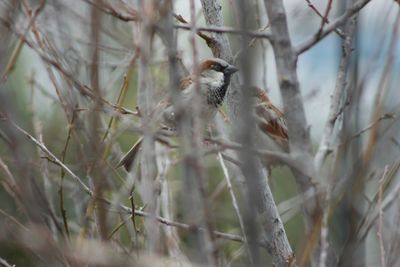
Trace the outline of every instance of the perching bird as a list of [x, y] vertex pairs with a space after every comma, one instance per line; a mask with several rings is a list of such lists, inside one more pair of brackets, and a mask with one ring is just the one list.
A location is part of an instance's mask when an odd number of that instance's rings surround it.
[[[260, 132], [259, 138], [264, 147], [271, 150], [279, 150], [283, 151], [288, 152], [289, 148], [288, 143], [288, 131], [285, 118], [283, 112], [273, 105], [265, 91], [258, 87], [251, 87], [254, 107], [254, 113], [256, 120], [256, 124]], [[272, 140], [273, 142], [269, 141]]]
[[[219, 58], [210, 58], [201, 62], [198, 68], [199, 73], [197, 77], [200, 99], [200, 115], [205, 125], [212, 121], [219, 109], [222, 105], [229, 85], [232, 74], [238, 71], [236, 67]], [[187, 77], [183, 78], [180, 84], [182, 105], [183, 109], [189, 109], [193, 103], [193, 99], [196, 95], [196, 74], [194, 73]], [[176, 115], [177, 115], [175, 108], [169, 100], [162, 102], [161, 106], [163, 106], [161, 116], [162, 124], [170, 129], [175, 129], [177, 125]], [[142, 141], [141, 137], [120, 161], [117, 166], [123, 166], [128, 171], [129, 171], [140, 148]]]

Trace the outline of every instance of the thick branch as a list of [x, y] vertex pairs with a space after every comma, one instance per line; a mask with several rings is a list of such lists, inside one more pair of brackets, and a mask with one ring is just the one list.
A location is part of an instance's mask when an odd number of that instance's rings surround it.
[[[259, 187], [252, 194], [258, 196], [249, 199], [256, 199], [258, 203], [252, 203], [258, 206], [256, 212], [261, 220], [264, 233], [267, 235], [268, 250], [272, 257], [273, 263], [277, 266], [292, 266], [296, 265], [295, 260], [276, 206], [268, 184], [260, 164], [256, 161], [252, 165], [250, 161], [248, 165], [256, 166], [253, 171], [247, 172], [245, 165], [242, 169], [248, 183], [247, 187], [251, 188], [255, 185]], [[219, 0], [202, 0], [202, 7], [206, 22], [209, 27], [223, 27], [222, 7]], [[241, 94], [242, 94], [237, 77], [231, 82], [231, 86], [228, 92], [227, 101], [229, 112], [229, 116], [232, 122], [238, 123], [241, 109]], [[213, 33], [212, 36], [215, 41], [210, 47], [215, 57], [219, 57], [230, 62], [232, 61], [232, 52], [226, 34], [220, 33]], [[247, 30], [244, 24], [241, 30], [243, 39], [248, 38]], [[254, 250], [251, 254], [254, 265], [254, 261], [257, 256]], [[248, 239], [253, 238], [249, 234]], [[249, 177], [250, 172], [253, 176]], [[249, 146], [246, 150], [251, 149]], [[247, 229], [250, 226], [246, 225]], [[250, 185], [252, 182], [253, 186]]]
[[[286, 14], [282, 0], [264, 0], [270, 22], [270, 27], [272, 35], [272, 45], [274, 52], [280, 90], [282, 96], [289, 132], [290, 148], [292, 156], [300, 161], [300, 166], [310, 166], [313, 170], [310, 136], [304, 108], [303, 100], [301, 95], [297, 73], [297, 55], [292, 45], [288, 29]], [[304, 206], [305, 224], [307, 234], [311, 235], [312, 232], [317, 231], [320, 224], [321, 216], [321, 209], [319, 205], [318, 194], [316, 197], [306, 202]], [[303, 193], [314, 187], [314, 192], [318, 192], [316, 186], [310, 177], [304, 175], [292, 168], [297, 183]], [[315, 173], [312, 169], [311, 173]]]

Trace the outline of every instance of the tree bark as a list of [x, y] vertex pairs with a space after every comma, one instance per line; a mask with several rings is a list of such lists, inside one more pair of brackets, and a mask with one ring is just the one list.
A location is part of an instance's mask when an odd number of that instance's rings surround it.
[[[251, 224], [259, 222], [254, 218], [258, 217], [261, 222], [262, 231], [270, 254], [273, 262], [277, 266], [296, 266], [295, 258], [287, 237], [270, 189], [266, 175], [258, 159], [254, 157], [250, 151], [252, 144], [252, 138], [247, 139], [246, 133], [242, 130], [247, 128], [241, 127], [242, 134], [239, 127], [233, 127], [233, 136], [239, 136], [240, 141], [244, 141], [243, 145], [249, 150], [239, 152], [239, 158], [246, 159], [243, 163], [242, 172], [246, 178], [247, 186], [248, 204], [243, 206], [250, 208], [244, 212], [245, 218], [246, 230], [250, 248], [251, 260], [254, 265], [259, 265], [257, 249], [254, 245], [256, 232], [251, 232], [255, 229], [249, 229]], [[227, 103], [229, 111], [229, 115], [232, 125], [240, 125], [246, 117], [242, 103], [243, 97], [242, 88], [239, 83], [239, 79], [236, 77], [232, 80], [227, 97]], [[225, 33], [211, 33], [212, 42], [208, 43], [215, 57], [221, 58], [231, 63], [233, 58], [229, 42]], [[208, 26], [223, 26], [222, 6], [219, 0], [202, 0], [203, 13]], [[252, 118], [246, 122], [251, 125]], [[252, 217], [255, 213], [256, 217]]]

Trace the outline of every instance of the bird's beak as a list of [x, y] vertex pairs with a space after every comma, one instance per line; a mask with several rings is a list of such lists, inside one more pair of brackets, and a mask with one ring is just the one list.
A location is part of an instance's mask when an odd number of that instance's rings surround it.
[[232, 74], [238, 71], [239, 69], [232, 65], [228, 65], [224, 70], [224, 74]]

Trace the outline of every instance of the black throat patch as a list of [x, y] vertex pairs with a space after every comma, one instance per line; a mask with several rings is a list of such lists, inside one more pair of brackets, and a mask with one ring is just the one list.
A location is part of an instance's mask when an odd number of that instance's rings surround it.
[[225, 96], [230, 82], [231, 75], [224, 75], [224, 81], [221, 87], [215, 89], [210, 92], [207, 96], [207, 103], [216, 107], [218, 107], [222, 105], [224, 101]]

